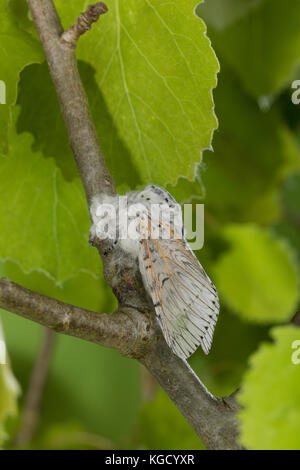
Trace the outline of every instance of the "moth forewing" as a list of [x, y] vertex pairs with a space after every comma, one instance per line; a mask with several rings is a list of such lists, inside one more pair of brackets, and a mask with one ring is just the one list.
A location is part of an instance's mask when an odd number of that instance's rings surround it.
[[174, 228], [174, 224], [167, 225], [166, 220], [159, 220], [159, 226], [169, 233], [169, 238], [153, 236], [153, 219], [149, 210], [148, 215], [148, 221], [140, 221], [140, 240], [139, 263], [141, 272], [145, 286], [153, 302], [158, 320], [167, 343], [176, 355], [184, 359], [188, 358], [200, 345], [207, 355], [212, 343], [214, 329], [217, 319], [219, 308], [218, 296], [215, 288], [196, 257], [190, 249], [183, 235], [184, 231], [180, 229], [181, 239], [177, 239], [178, 232]]

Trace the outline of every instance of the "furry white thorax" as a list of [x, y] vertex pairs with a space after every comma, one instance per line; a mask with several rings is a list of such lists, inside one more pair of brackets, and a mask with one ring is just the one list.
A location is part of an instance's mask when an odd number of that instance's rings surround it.
[[[132, 257], [132, 265], [139, 269], [147, 292], [153, 303], [157, 319], [168, 345], [176, 355], [184, 360], [188, 357], [200, 346], [207, 355], [211, 346], [214, 328], [217, 320], [219, 309], [219, 303], [217, 291], [194, 254], [185, 240], [181, 209], [179, 205], [168, 192], [156, 186], [148, 186], [144, 190], [129, 193], [125, 199], [120, 196], [108, 196], [101, 194], [94, 197], [91, 207], [91, 215], [93, 223], [91, 230], [91, 238], [99, 238], [112, 240], [105, 255], [117, 245]], [[132, 238], [128, 228], [128, 222], [135, 222], [136, 239]], [[152, 210], [155, 204], [159, 206], [159, 215], [155, 214]], [[165, 221], [171, 212], [176, 216], [173, 220]], [[124, 226], [129, 236], [123, 237]], [[110, 225], [114, 227], [112, 232], [108, 229]], [[122, 201], [127, 203], [122, 207]], [[130, 212], [130, 206], [135, 210]], [[176, 234], [180, 231], [179, 238]], [[169, 237], [163, 237], [167, 233]]]
[[124, 251], [133, 257], [138, 259], [139, 253], [139, 240], [128, 237], [120, 238], [124, 222], [129, 223], [136, 217], [130, 215], [130, 207], [140, 205], [141, 209], [139, 212], [139, 216], [146, 215], [151, 209], [151, 205], [158, 204], [162, 207], [167, 204], [169, 208], [180, 210], [180, 218], [182, 219], [180, 206], [167, 191], [159, 187], [153, 185], [147, 186], [144, 190], [131, 192], [127, 194], [127, 204], [125, 205], [120, 196], [110, 196], [103, 194], [99, 194], [94, 196], [90, 210], [93, 223], [90, 233], [91, 238], [106, 238], [105, 233], [101, 233], [101, 222], [103, 219], [103, 214], [100, 213], [100, 209], [105, 205], [109, 205], [114, 208], [114, 213], [110, 214], [106, 213], [105, 217], [108, 225], [112, 226], [116, 223], [114, 214], [115, 213], [117, 217], [116, 238], [111, 240], [113, 245], [117, 245]]

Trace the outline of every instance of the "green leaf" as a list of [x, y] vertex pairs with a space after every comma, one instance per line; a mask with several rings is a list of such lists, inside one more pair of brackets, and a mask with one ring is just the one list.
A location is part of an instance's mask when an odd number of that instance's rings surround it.
[[29, 34], [19, 28], [14, 19], [13, 15], [7, 10], [5, 1], [2, 1], [0, 8], [0, 35], [1, 39], [0, 44], [0, 55], [2, 59], [0, 63], [0, 79], [6, 83], [7, 89], [6, 103], [12, 104], [15, 102], [17, 93], [17, 84], [19, 80], [20, 71], [28, 64], [36, 62], [41, 62], [43, 59], [42, 49], [40, 43]]
[[[192, 0], [179, 0], [175, 3], [164, 3], [159, 0], [130, 0], [123, 2], [107, 0], [109, 11], [78, 43], [78, 58], [94, 67], [96, 81], [101, 91], [101, 97], [98, 92], [90, 101], [94, 113], [98, 114], [100, 142], [110, 169], [118, 185], [127, 182], [127, 174], [133, 173], [135, 178], [130, 181], [131, 187], [151, 182], [164, 186], [168, 183], [175, 184], [180, 175], [191, 179], [195, 178], [195, 164], [201, 160], [201, 151], [210, 147], [213, 130], [218, 126], [213, 109], [212, 89], [216, 86], [216, 77], [219, 65], [206, 34], [205, 25], [194, 13], [196, 2]], [[78, 13], [86, 7], [86, 1], [78, 0], [69, 3], [57, 0], [56, 5], [66, 27], [73, 23]]]
[[299, 275], [295, 258], [288, 246], [283, 240], [277, 239], [267, 231], [253, 225], [229, 225], [224, 230], [224, 236], [230, 247], [217, 261], [214, 268], [215, 275], [214, 280], [224, 300], [237, 314], [251, 322], [266, 323], [272, 323], [288, 321], [295, 312], [299, 298]]
[[272, 95], [287, 84], [300, 59], [300, 31], [299, 27], [300, 17], [300, 0], [289, 0], [288, 5], [280, 0], [263, 0], [258, 7], [252, 10], [245, 16], [230, 25], [222, 31], [209, 27], [209, 33], [214, 47], [219, 55], [223, 57], [226, 62], [234, 68], [247, 91], [257, 98], [268, 96]]
[[206, 0], [205, 2], [200, 4], [197, 8], [197, 14], [204, 19], [207, 24], [218, 30], [222, 30], [244, 16], [250, 11], [258, 6], [263, 0]]
[[[16, 121], [16, 129], [18, 133], [28, 132], [32, 134], [34, 139], [30, 148], [31, 152], [41, 152], [46, 159], [53, 159], [56, 165], [60, 170], [65, 180], [69, 181], [78, 178], [78, 172], [73, 154], [70, 148], [68, 134], [61, 113], [55, 89], [50, 76], [47, 64], [34, 64], [27, 67], [22, 71], [17, 102], [20, 106], [20, 112]], [[95, 87], [92, 87], [89, 72], [80, 62], [80, 70], [84, 78], [89, 82], [90, 86], [87, 87], [90, 95], [95, 92]]]
[[[33, 152], [31, 148], [33, 140], [28, 133], [17, 134], [14, 128], [12, 135], [9, 154], [5, 157], [0, 157], [0, 176], [1, 180], [0, 193], [1, 202], [0, 215], [0, 259], [4, 260], [9, 259], [17, 262], [26, 273], [35, 270], [43, 272], [59, 284], [81, 272], [85, 272], [99, 277], [101, 271], [98, 254], [88, 243], [88, 238], [90, 222], [83, 189], [79, 178], [75, 178], [70, 182], [66, 182], [56, 165], [54, 160], [50, 158], [46, 159], [40, 152]], [[18, 117], [15, 111], [15, 119]]]
[[293, 345], [296, 340], [300, 345], [300, 329], [293, 326], [276, 327], [271, 330], [271, 335], [275, 342], [263, 344], [251, 358], [249, 371], [245, 375], [242, 391], [238, 394], [238, 401], [244, 408], [239, 414], [241, 425], [241, 443], [249, 449], [262, 450], [300, 450], [299, 424], [300, 420], [300, 364], [293, 363], [293, 354], [298, 355]]
[[[41, 62], [43, 59], [42, 49], [39, 42], [26, 32], [18, 27], [14, 17], [8, 10], [6, 6], [6, 2], [3, 0], [0, 5], [0, 55], [1, 59], [0, 64], [0, 78], [6, 85], [6, 100], [7, 106], [15, 103], [17, 92], [17, 86], [21, 70], [27, 65], [34, 62]], [[6, 150], [8, 137], [6, 124], [9, 115], [8, 108], [3, 108], [4, 105], [0, 104], [0, 153]]]
[[[5, 364], [0, 363], [0, 450], [4, 442], [8, 436], [6, 427], [7, 419], [9, 418], [16, 417], [18, 410], [17, 401], [20, 391], [19, 385], [16, 380], [13, 374], [10, 366], [9, 359], [7, 356], [7, 352], [5, 352]], [[3, 332], [2, 329], [1, 318], [0, 319], [0, 335], [1, 349], [3, 352], [3, 344], [6, 348]]]
[[254, 99], [245, 94], [239, 83], [234, 77], [231, 70], [225, 67], [220, 75], [218, 87], [215, 93], [216, 110], [220, 120], [220, 129], [215, 135], [213, 144], [214, 153], [205, 154], [204, 160], [206, 167], [200, 169], [203, 182], [206, 192], [206, 208], [222, 221], [269, 223], [278, 217], [280, 210], [278, 200], [283, 181], [290, 172], [299, 166], [299, 151], [293, 135], [281, 118], [280, 114], [275, 106], [266, 112], [262, 112]]
[[38, 33], [37, 33], [35, 25], [32, 19], [31, 14], [29, 10], [27, 1], [23, 0], [6, 0], [7, 9], [17, 26], [21, 29], [29, 33], [33, 36], [39, 41]]

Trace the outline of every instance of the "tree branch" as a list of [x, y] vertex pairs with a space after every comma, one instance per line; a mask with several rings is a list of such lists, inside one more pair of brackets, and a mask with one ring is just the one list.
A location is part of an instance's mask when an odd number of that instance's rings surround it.
[[[115, 194], [113, 182], [105, 163], [89, 108], [87, 97], [81, 82], [77, 66], [73, 43], [65, 40], [62, 27], [52, 0], [28, 0], [28, 4], [42, 44], [59, 100], [62, 112], [67, 128], [70, 142], [89, 203], [93, 195], [103, 192], [110, 194]], [[73, 27], [74, 36], [79, 35], [79, 25]], [[76, 24], [82, 22], [78, 20]]]
[[32, 291], [21, 286], [7, 279], [4, 278], [0, 280], [0, 307], [28, 319], [38, 323], [58, 333], [66, 334], [96, 343], [100, 345], [115, 348], [123, 354], [132, 357], [138, 357], [145, 352], [141, 350], [141, 344], [147, 344], [149, 336], [148, 332], [150, 328], [149, 319], [145, 316], [140, 315], [136, 316], [134, 309], [126, 309], [120, 310], [113, 314], [101, 314], [71, 305]]
[[6, 279], [0, 279], [0, 307], [41, 324], [57, 332], [73, 336], [117, 349], [121, 354], [138, 359], [150, 371], [193, 427], [208, 449], [236, 449], [240, 448], [237, 441], [238, 431], [235, 415], [237, 407], [234, 401], [230, 398], [220, 399], [213, 396], [205, 387], [186, 362], [175, 356], [167, 345], [157, 325], [152, 323], [152, 316], [142, 314], [133, 308], [125, 308], [113, 314], [101, 314], [74, 306], [28, 290]]
[[[23, 288], [5, 279], [0, 281], [0, 307], [46, 326], [54, 331], [78, 337], [105, 346], [113, 347], [125, 356], [136, 358], [147, 367], [195, 430], [208, 449], [238, 449], [238, 427], [236, 417], [237, 406], [232, 398], [219, 399], [210, 394], [186, 362], [175, 356], [167, 345], [156, 321], [154, 309], [145, 292], [135, 261], [117, 248], [105, 256], [105, 241], [96, 246], [103, 258], [105, 279], [112, 288], [119, 302], [119, 310], [112, 315], [100, 314], [66, 304]], [[89, 206], [94, 195], [100, 193], [115, 194], [114, 184], [106, 166], [99, 144], [89, 108], [87, 98], [81, 82], [76, 63], [75, 46], [79, 37], [91, 24], [96, 18], [96, 7], [89, 7], [86, 13], [81, 14], [74, 26], [64, 33], [52, 0], [27, 0], [43, 46], [69, 135], [71, 145], [85, 190]]]

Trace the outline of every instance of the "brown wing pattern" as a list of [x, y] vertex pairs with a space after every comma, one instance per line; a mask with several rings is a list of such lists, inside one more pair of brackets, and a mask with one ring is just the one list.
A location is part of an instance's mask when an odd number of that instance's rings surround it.
[[[219, 311], [219, 302], [217, 293], [214, 286], [185, 240], [179, 240], [172, 238], [167, 240], [151, 238], [151, 230], [149, 230], [150, 236], [146, 238], [141, 237], [140, 244], [140, 255], [139, 263], [144, 282], [154, 304], [157, 316], [166, 340], [168, 344], [175, 354], [184, 359], [190, 356], [200, 345], [205, 353], [209, 352], [212, 342], [213, 334]], [[141, 233], [146, 229], [145, 225], [141, 224]], [[172, 236], [172, 228], [168, 228], [170, 232]]]

